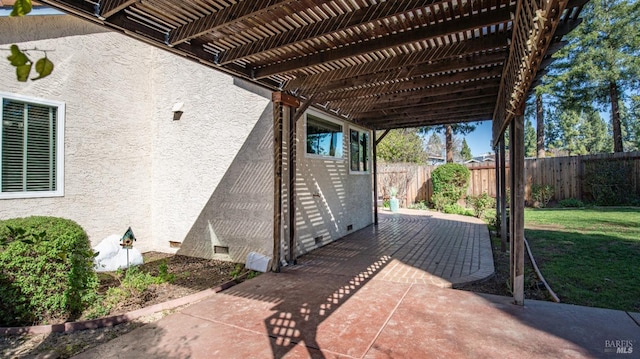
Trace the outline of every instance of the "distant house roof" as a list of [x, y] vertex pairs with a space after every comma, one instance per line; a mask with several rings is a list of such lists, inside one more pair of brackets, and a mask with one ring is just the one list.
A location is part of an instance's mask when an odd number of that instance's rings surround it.
[[480, 156], [473, 157], [473, 158], [467, 161], [464, 162], [466, 163], [472, 163], [491, 162], [495, 162], [495, 154], [491, 153], [487, 153]]

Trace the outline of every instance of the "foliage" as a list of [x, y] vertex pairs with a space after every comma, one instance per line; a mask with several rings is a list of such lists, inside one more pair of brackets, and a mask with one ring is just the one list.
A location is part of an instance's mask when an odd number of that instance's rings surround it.
[[483, 218], [485, 213], [487, 209], [495, 207], [495, 198], [491, 197], [484, 191], [481, 195], [468, 197], [467, 200], [473, 209], [476, 218]]
[[427, 155], [435, 157], [442, 157], [443, 155], [444, 146], [441, 139], [437, 132], [432, 132], [432, 133], [427, 142], [426, 147]]
[[10, 14], [11, 17], [22, 16], [24, 16], [31, 12], [32, 8], [32, 1], [30, 0], [16, 0], [13, 6], [12, 11]]
[[[34, 63], [27, 55], [28, 52], [34, 51], [43, 52], [44, 56], [35, 62], [35, 69], [38, 74], [37, 77], [32, 78], [32, 80], [37, 80], [48, 76], [53, 72], [54, 66], [53, 62], [47, 57], [47, 51], [35, 49], [29, 50], [22, 50], [16, 45], [14, 44], [9, 47], [10, 54], [7, 58], [12, 66], [16, 67], [16, 77], [18, 81], [25, 82], [29, 79]], [[10, 17], [19, 17], [24, 16], [32, 11], [32, 4], [31, 0], [18, 0], [14, 3]]]
[[433, 191], [432, 200], [436, 208], [439, 210], [443, 209], [446, 205], [454, 205], [466, 193], [470, 176], [470, 172], [468, 168], [462, 164], [448, 163], [437, 167], [432, 173]]
[[0, 321], [5, 325], [23, 325], [55, 319], [71, 319], [78, 315], [85, 307], [96, 299], [97, 277], [93, 269], [93, 259], [95, 255], [92, 250], [86, 234], [80, 226], [72, 221], [60, 218], [48, 217], [30, 217], [13, 219], [0, 222], [0, 237], [6, 245], [0, 256]]
[[533, 184], [531, 188], [532, 197], [536, 203], [538, 207], [544, 208], [553, 197], [555, 191], [553, 187], [549, 185]]
[[168, 267], [165, 261], [158, 268], [160, 273], [156, 276], [149, 273], [142, 271], [136, 266], [125, 269], [118, 269], [115, 274], [121, 285], [108, 288], [106, 294], [99, 299], [88, 311], [87, 317], [91, 319], [108, 315], [113, 309], [126, 304], [130, 299], [142, 297], [151, 285], [171, 282], [175, 279], [175, 275], [168, 273]]
[[425, 163], [427, 155], [423, 145], [422, 139], [419, 135], [417, 129], [395, 129], [389, 131], [388, 135], [378, 144], [377, 151], [377, 159], [383, 161], [390, 163]]
[[397, 196], [398, 192], [398, 191], [397, 187], [391, 187], [389, 193], [390, 191], [390, 195], [393, 199], [394, 198]]
[[[640, 34], [637, 30], [640, 26], [640, 2], [624, 0], [593, 0], [586, 4], [581, 16], [584, 20], [577, 28], [565, 36], [570, 44], [554, 55], [558, 60], [554, 63], [546, 80], [552, 88], [561, 111], [572, 110], [578, 113], [593, 111], [592, 105], [597, 105], [596, 110], [610, 109], [611, 117], [612, 138], [615, 151], [621, 151], [623, 147], [624, 130], [621, 126], [625, 103], [631, 90], [637, 89], [640, 72]], [[623, 111], [618, 112], [619, 106]]]
[[525, 120], [524, 137], [525, 157], [536, 157], [537, 153], [536, 142], [536, 131], [531, 122], [532, 121]]
[[448, 163], [453, 162], [454, 154], [454, 135], [460, 135], [462, 136], [472, 132], [477, 128], [477, 124], [467, 123], [459, 123], [457, 124], [452, 124], [424, 127], [420, 128], [421, 133], [425, 134], [431, 131], [436, 132], [445, 132], [445, 144], [446, 160]]
[[467, 216], [473, 216], [474, 214], [471, 210], [463, 207], [456, 203], [457, 204], [449, 204], [444, 206], [443, 208], [443, 212], [449, 214], [455, 214]]
[[569, 207], [576, 208], [584, 207], [584, 203], [581, 201], [577, 199], [573, 198], [566, 198], [568, 199], [563, 199], [559, 201], [559, 205], [562, 207], [569, 208]]
[[583, 183], [583, 192], [587, 197], [591, 197], [595, 204], [604, 206], [617, 205], [633, 204], [636, 199], [634, 186], [632, 181], [634, 169], [632, 164], [627, 161], [593, 160], [585, 163]]
[[383, 208], [389, 209], [390, 207], [390, 200], [386, 199], [387, 200], [383, 200]]
[[407, 207], [408, 209], [421, 210], [429, 210], [429, 206], [427, 201], [421, 201], [411, 204]]
[[460, 155], [463, 161], [468, 161], [472, 159], [473, 158], [470, 147], [468, 145], [465, 138], [464, 140], [463, 138], [462, 147], [460, 151]]
[[[525, 235], [538, 262], [540, 269], [551, 286], [563, 302], [573, 304], [608, 308], [636, 312], [640, 311], [640, 273], [636, 264], [640, 261], [640, 209], [636, 208], [594, 209], [536, 210], [525, 210]], [[546, 230], [531, 229], [531, 225], [539, 228], [543, 226]]]

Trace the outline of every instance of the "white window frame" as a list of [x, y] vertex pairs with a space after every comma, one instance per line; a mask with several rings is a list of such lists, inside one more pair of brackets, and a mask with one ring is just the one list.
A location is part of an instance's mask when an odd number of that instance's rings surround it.
[[[64, 102], [56, 101], [1, 92], [0, 93], [0, 100], [8, 99], [17, 101], [49, 106], [57, 108], [56, 124], [57, 128], [56, 139], [56, 166], [55, 170], [56, 182], [56, 190], [52, 191], [37, 191], [15, 192], [2, 192], [0, 187], [0, 199], [46, 198], [49, 197], [59, 197], [64, 196], [64, 164], [65, 160], [64, 153], [65, 116], [66, 112], [66, 107]], [[1, 162], [2, 154], [2, 136], [3, 126], [0, 126], [0, 178], [2, 178], [2, 166]], [[3, 117], [3, 106], [0, 106], [0, 121]]]
[[[345, 130], [346, 126], [342, 121], [336, 120], [321, 113], [316, 111], [309, 110], [305, 113], [304, 120], [304, 151], [305, 157], [314, 159], [318, 159], [340, 161], [344, 161], [345, 157], [345, 136], [346, 138]], [[342, 130], [342, 140], [340, 144], [341, 152], [341, 156], [329, 156], [313, 154], [307, 152], [307, 140], [308, 138], [307, 133], [308, 129], [307, 124], [309, 114], [310, 115], [320, 119], [327, 122], [333, 123], [340, 126]]]
[[[353, 126], [349, 126], [348, 136], [349, 140], [348, 148], [349, 152], [349, 174], [371, 174], [371, 168], [372, 164], [371, 160], [372, 152], [372, 134], [369, 130]], [[359, 134], [367, 132], [368, 136], [367, 157], [367, 171], [358, 171], [352, 170], [351, 165], [351, 131], [357, 131]]]

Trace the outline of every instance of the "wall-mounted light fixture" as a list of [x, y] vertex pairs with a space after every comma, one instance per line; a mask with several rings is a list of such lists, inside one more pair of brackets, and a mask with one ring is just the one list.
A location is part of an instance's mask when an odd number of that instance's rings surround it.
[[174, 104], [172, 109], [173, 113], [173, 120], [175, 121], [180, 120], [181, 117], [183, 113], [184, 102], [178, 102]]

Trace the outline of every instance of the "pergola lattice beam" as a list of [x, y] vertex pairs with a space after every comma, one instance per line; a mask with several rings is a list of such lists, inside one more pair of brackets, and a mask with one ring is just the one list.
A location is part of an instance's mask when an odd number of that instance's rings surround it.
[[289, 0], [257, 0], [253, 1], [240, 1], [224, 8], [216, 12], [211, 13], [199, 19], [177, 28], [168, 35], [168, 45], [173, 46], [191, 39], [208, 33], [216, 30], [224, 26], [228, 26], [234, 23], [238, 23], [252, 16], [267, 12], [271, 9], [276, 8], [295, 1]]
[[380, 39], [373, 39], [352, 45], [309, 55], [255, 69], [255, 78], [259, 79], [296, 70], [310, 67], [359, 55], [366, 54], [416, 42], [471, 30], [505, 22], [510, 19], [510, 8], [505, 7], [465, 18], [466, 21], [454, 22], [446, 22], [398, 33], [390, 34]]
[[435, 0], [412, 0], [410, 1], [389, 1], [361, 8], [353, 12], [341, 14], [331, 18], [317, 22], [269, 37], [265, 38], [221, 52], [219, 57], [220, 64], [226, 64], [240, 59], [280, 48], [313, 38], [324, 36], [340, 31], [368, 23], [373, 20], [379, 21], [433, 4]]

